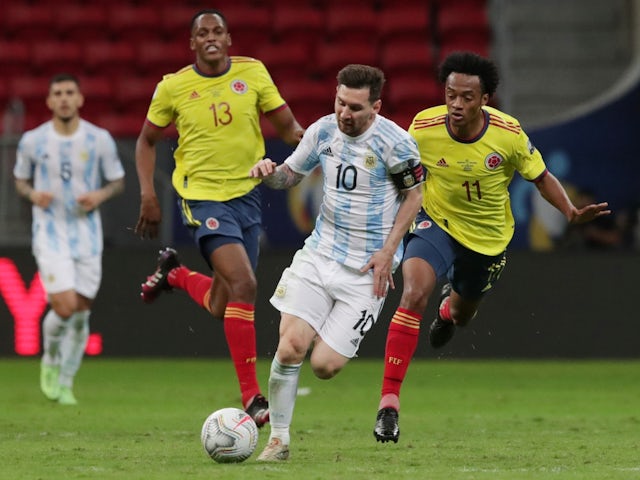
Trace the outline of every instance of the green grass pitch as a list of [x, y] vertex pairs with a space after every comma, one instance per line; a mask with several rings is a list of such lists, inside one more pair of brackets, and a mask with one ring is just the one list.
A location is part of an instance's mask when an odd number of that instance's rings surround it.
[[[292, 430], [291, 458], [286, 464], [263, 464], [254, 460], [267, 441], [266, 430], [262, 429], [256, 453], [243, 464], [219, 465], [208, 458], [200, 446], [199, 432], [206, 415], [219, 408], [240, 405], [235, 377], [230, 360], [106, 359], [87, 358], [76, 380], [77, 407], [64, 407], [47, 401], [38, 389], [39, 359], [6, 359], [0, 359], [0, 479], [124, 479], [128, 480], [201, 479], [340, 479], [351, 480], [396, 479], [538, 479], [640, 479], [640, 361], [478, 361], [426, 360], [413, 363], [403, 389], [399, 444], [376, 444], [372, 431], [378, 401], [382, 368], [382, 360], [354, 359], [334, 380], [316, 380], [305, 362], [299, 386], [310, 390], [310, 394], [298, 397]], [[270, 359], [259, 360], [259, 377], [265, 389]]]

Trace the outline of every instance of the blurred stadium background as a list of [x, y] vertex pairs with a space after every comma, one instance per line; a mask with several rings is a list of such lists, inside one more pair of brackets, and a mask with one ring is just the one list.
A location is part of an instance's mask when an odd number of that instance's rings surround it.
[[[538, 311], [549, 325], [563, 318], [569, 322], [554, 332], [555, 343], [524, 351], [524, 355], [634, 355], [633, 346], [610, 345], [602, 350], [556, 341], [561, 332], [583, 331], [582, 340], [598, 338], [598, 321], [631, 321], [631, 305], [620, 301], [615, 310], [603, 309], [609, 298], [625, 297], [618, 290], [633, 283], [640, 245], [638, 218], [640, 171], [634, 164], [637, 156], [640, 62], [640, 0], [402, 0], [240, 0], [219, 4], [199, 1], [45, 0], [24, 1], [10, 0], [3, 4], [0, 20], [0, 162], [0, 257], [15, 265], [27, 291], [36, 269], [29, 254], [31, 208], [14, 194], [12, 173], [16, 146], [22, 132], [50, 118], [44, 102], [50, 76], [63, 70], [79, 75], [86, 98], [82, 117], [108, 129], [116, 138], [127, 173], [127, 192], [103, 207], [106, 239], [105, 276], [93, 323], [104, 332], [104, 352], [135, 354], [141, 348], [147, 353], [225, 352], [207, 342], [196, 348], [191, 341], [217, 336], [202, 316], [198, 334], [191, 325], [178, 349], [162, 342], [144, 343], [148, 331], [175, 333], [174, 315], [194, 307], [180, 301], [162, 303], [164, 319], [151, 318], [161, 310], [141, 309], [136, 302], [138, 283], [153, 265], [156, 246], [177, 245], [196, 268], [204, 268], [177, 216], [169, 180], [176, 132], [170, 130], [159, 152], [157, 182], [165, 215], [161, 239], [143, 243], [130, 232], [137, 219], [138, 191], [133, 148], [155, 85], [165, 75], [193, 61], [188, 45], [190, 17], [200, 8], [218, 8], [226, 15], [233, 40], [232, 54], [254, 56], [263, 61], [303, 126], [331, 111], [336, 71], [347, 63], [369, 63], [383, 68], [389, 81], [383, 96], [383, 113], [406, 128], [417, 110], [442, 102], [441, 88], [434, 77], [438, 63], [450, 51], [464, 49], [493, 57], [501, 69], [502, 82], [492, 104], [518, 118], [547, 161], [550, 169], [572, 190], [587, 190], [614, 207], [621, 240], [612, 248], [596, 252], [556, 251], [554, 240], [565, 229], [562, 220], [533, 201], [531, 185], [516, 178], [510, 189], [517, 227], [511, 250], [514, 260], [506, 275], [511, 281], [481, 315], [498, 323], [507, 311], [502, 339], [466, 343], [456, 353], [464, 355], [515, 355], [517, 351], [505, 346], [518, 335], [539, 333], [539, 324], [522, 329], [512, 316]], [[260, 298], [267, 318], [275, 316], [265, 299], [292, 253], [312, 227], [320, 187], [316, 178], [286, 193], [263, 190], [265, 236]], [[0, 354], [15, 354], [17, 314], [7, 298], [19, 290], [6, 262], [0, 273], [4, 302], [0, 302]], [[281, 161], [290, 151], [264, 122], [268, 156]], [[116, 318], [140, 324], [140, 339], [128, 332], [124, 341]], [[530, 293], [526, 307], [520, 289], [539, 281], [540, 288]], [[591, 295], [589, 306], [568, 299]], [[267, 337], [277, 330], [271, 321], [263, 332]], [[561, 300], [551, 297], [568, 288]], [[394, 294], [385, 308], [395, 305]]]

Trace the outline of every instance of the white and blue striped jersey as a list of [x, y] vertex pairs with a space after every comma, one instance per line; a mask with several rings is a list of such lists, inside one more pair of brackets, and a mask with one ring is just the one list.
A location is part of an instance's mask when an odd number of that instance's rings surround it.
[[54, 193], [54, 199], [46, 209], [33, 205], [32, 246], [34, 255], [51, 255], [71, 257], [75, 259], [103, 254], [103, 233], [99, 209], [84, 213], [75, 199], [81, 194], [101, 188], [103, 179], [113, 181], [123, 177], [125, 173], [117, 152], [115, 143], [109, 132], [81, 119], [78, 130], [70, 136], [62, 136], [54, 130], [51, 120], [23, 134], [18, 146], [14, 174], [17, 179], [33, 180], [34, 190]]
[[[391, 173], [414, 167], [419, 164], [419, 153], [415, 142], [408, 133], [393, 122], [379, 115], [365, 133], [357, 137], [350, 137], [339, 130], [335, 113], [321, 118], [308, 128], [296, 150], [284, 162], [295, 172], [308, 175], [320, 164], [323, 174], [323, 198], [315, 224], [315, 228], [305, 242], [307, 246], [351, 268], [360, 269], [369, 261], [373, 253], [381, 249], [393, 226], [401, 201], [400, 192], [392, 180]], [[402, 257], [402, 245], [394, 255], [393, 268], [397, 268]]]

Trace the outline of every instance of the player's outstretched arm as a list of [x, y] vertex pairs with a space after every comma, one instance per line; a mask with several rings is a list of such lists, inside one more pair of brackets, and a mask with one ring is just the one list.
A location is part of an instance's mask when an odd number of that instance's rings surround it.
[[580, 209], [575, 207], [569, 198], [564, 188], [554, 175], [548, 172], [545, 176], [535, 183], [535, 184], [543, 198], [564, 214], [569, 223], [575, 224], [587, 222], [604, 215], [608, 215], [612, 212], [608, 208], [608, 203], [606, 202], [588, 205]]

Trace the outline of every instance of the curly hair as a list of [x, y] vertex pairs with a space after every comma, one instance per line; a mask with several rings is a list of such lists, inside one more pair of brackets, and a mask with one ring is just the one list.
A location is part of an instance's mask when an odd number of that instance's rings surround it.
[[453, 52], [446, 57], [439, 68], [438, 78], [440, 82], [445, 83], [448, 77], [452, 72], [475, 76], [479, 77], [481, 85], [482, 93], [486, 93], [490, 96], [494, 94], [499, 83], [499, 77], [498, 70], [494, 62], [472, 52]]

